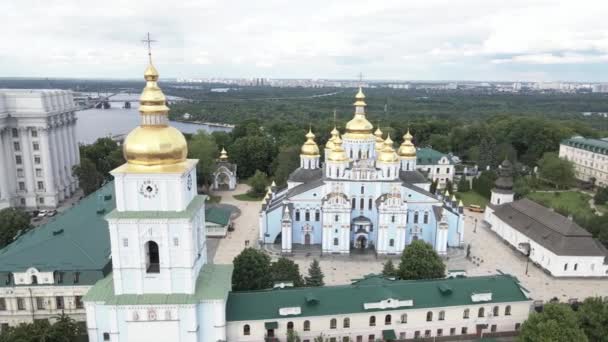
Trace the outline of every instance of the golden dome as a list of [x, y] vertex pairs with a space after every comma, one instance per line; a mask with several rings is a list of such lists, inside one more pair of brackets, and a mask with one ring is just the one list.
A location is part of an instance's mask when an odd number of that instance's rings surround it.
[[227, 150], [226, 152], [225, 148], [221, 148], [223, 149], [221, 150], [219, 159], [222, 161], [227, 161], [228, 159]]
[[384, 142], [384, 145], [378, 157], [378, 161], [388, 163], [393, 163], [398, 161], [398, 159], [393, 147], [393, 142], [389, 134]]
[[410, 134], [409, 129], [403, 137], [404, 140], [400, 147], [398, 151], [399, 156], [405, 158], [415, 158], [416, 156], [416, 149], [412, 141], [413, 136]]
[[144, 73], [146, 85], [140, 97], [140, 108], [141, 122], [140, 126], [131, 131], [126, 138], [123, 145], [123, 154], [128, 164], [148, 166], [168, 165], [175, 164], [185, 161], [187, 157], [187, 144], [182, 132], [168, 125], [168, 113], [169, 109], [166, 105], [166, 98], [157, 83], [159, 75], [155, 67], [150, 63]]
[[301, 155], [309, 156], [314, 157], [318, 157], [320, 154], [318, 146], [314, 140], [315, 136], [309, 128], [309, 132], [304, 136], [307, 138], [306, 142], [302, 145], [301, 150]]
[[365, 96], [362, 91], [361, 86], [356, 96], [356, 102], [354, 103], [355, 109], [355, 114], [353, 119], [349, 121], [346, 125], [346, 132], [345, 137], [351, 139], [362, 138], [366, 138], [370, 136], [373, 130], [373, 125], [367, 120], [365, 110], [366, 104], [364, 100]]
[[339, 162], [343, 162], [348, 161], [348, 158], [345, 151], [342, 146], [342, 140], [338, 134], [334, 142], [334, 148], [329, 152], [328, 159], [330, 161]]
[[336, 138], [337, 137], [339, 136], [339, 132], [335, 126], [331, 132], [331, 137], [327, 142], [325, 145], [325, 149], [330, 149], [330, 150], [334, 148], [334, 142]]
[[379, 126], [374, 133], [374, 134], [376, 138], [376, 142], [375, 147], [376, 151], [379, 152], [383, 149], [384, 144], [384, 140], [382, 137], [383, 133], [380, 129]]

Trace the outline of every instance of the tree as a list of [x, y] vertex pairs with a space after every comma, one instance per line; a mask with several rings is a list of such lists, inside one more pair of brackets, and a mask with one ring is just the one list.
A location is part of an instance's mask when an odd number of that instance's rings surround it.
[[494, 186], [494, 183], [497, 177], [494, 171], [482, 171], [478, 177], [473, 179], [472, 189], [479, 194], [489, 199], [491, 195], [491, 190]]
[[203, 185], [210, 185], [213, 181], [212, 173], [214, 172], [216, 165], [215, 161], [218, 154], [218, 148], [212, 135], [209, 134], [203, 131], [200, 131], [194, 134], [188, 144], [188, 154], [190, 158], [197, 159], [199, 160], [197, 167], [197, 178], [199, 183]]
[[30, 216], [25, 212], [21, 210], [14, 208], [7, 208], [0, 211], [0, 248], [4, 247], [12, 242], [19, 232], [23, 233], [24, 232], [31, 228], [30, 221]]
[[415, 240], [404, 249], [399, 267], [399, 277], [402, 279], [427, 279], [440, 278], [445, 276], [445, 266], [438, 254], [433, 249], [431, 245], [421, 240]]
[[299, 167], [300, 163], [299, 157], [300, 149], [298, 146], [287, 146], [280, 148], [279, 153], [274, 163], [274, 178], [278, 186], [283, 186], [286, 184], [289, 174]]
[[251, 187], [250, 194], [254, 196], [261, 196], [266, 192], [268, 184], [268, 180], [267, 176], [264, 172], [257, 170], [253, 176], [249, 178], [248, 183]]
[[594, 197], [594, 200], [595, 204], [600, 205], [602, 205], [608, 202], [608, 188], [604, 187], [599, 187], [601, 188], [598, 188], [596, 193]]
[[394, 265], [391, 259], [390, 259], [386, 261], [383, 266], [382, 275], [386, 277], [398, 277], [398, 273], [394, 266]]
[[453, 194], [453, 184], [448, 178], [446, 181], [445, 190], [446, 190], [451, 194]]
[[76, 341], [81, 337], [86, 335], [86, 329], [68, 316], [62, 313], [60, 316], [53, 317], [56, 321], [51, 325], [48, 320], [37, 320], [32, 323], [23, 323], [15, 327], [10, 327], [6, 330], [2, 331], [0, 335], [0, 342], [71, 342]]
[[234, 268], [232, 278], [233, 291], [256, 290], [270, 288], [272, 285], [272, 280], [270, 270], [270, 257], [262, 251], [249, 247], [243, 250], [233, 261]]
[[546, 181], [552, 183], [557, 188], [566, 188], [571, 186], [574, 182], [574, 169], [573, 164], [569, 161], [559, 158], [556, 153], [545, 153], [538, 163], [540, 177]]
[[525, 177], [518, 177], [514, 182], [513, 186], [513, 190], [516, 198], [522, 198], [529, 194], [531, 190], [531, 188], [528, 181]]
[[434, 194], [436, 193], [438, 185], [438, 180], [436, 179], [434, 180], [433, 180], [430, 186], [430, 192]]
[[311, 264], [308, 271], [308, 276], [305, 278], [306, 282], [306, 286], [311, 287], [317, 287], [324, 286], [324, 275], [320, 267], [319, 263], [317, 259], [314, 259]]
[[498, 165], [498, 159], [497, 152], [496, 141], [493, 136], [489, 136], [484, 138], [480, 142], [478, 166], [483, 170], [486, 170], [488, 166], [492, 169]]
[[255, 135], [253, 136], [247, 136], [236, 139], [233, 144], [229, 147], [228, 151], [230, 156], [238, 166], [238, 175], [242, 178], [246, 178], [252, 176], [257, 169], [268, 174], [276, 153], [276, 147], [270, 137]]
[[94, 162], [87, 158], [82, 158], [80, 164], [74, 166], [72, 171], [74, 176], [78, 178], [80, 187], [83, 191], [85, 195], [88, 195], [100, 188], [104, 180], [104, 176], [98, 171]]
[[457, 186], [458, 188], [458, 192], [466, 192], [470, 191], [470, 184], [469, 180], [467, 180], [465, 175], [461, 175], [460, 179]]
[[598, 297], [591, 297], [586, 299], [578, 308], [577, 314], [579, 325], [585, 333], [590, 341], [604, 342], [608, 341], [608, 300]]
[[297, 333], [292, 329], [291, 329], [287, 331], [287, 336], [286, 341], [289, 342], [301, 342], [301, 339]]
[[107, 137], [98, 139], [95, 143], [88, 145], [80, 145], [80, 149], [81, 161], [86, 158], [93, 162], [97, 171], [106, 179], [109, 180], [113, 177], [108, 173], [125, 162], [121, 147], [113, 140]]
[[520, 335], [518, 337], [518, 341], [523, 342], [571, 342], [569, 341], [586, 342], [588, 340], [583, 331], [578, 325], [577, 317], [570, 307], [564, 304], [545, 304], [543, 312], [539, 313], [534, 312], [527, 319], [522, 326]]
[[293, 261], [284, 257], [282, 257], [272, 264], [270, 268], [271, 276], [273, 282], [293, 282], [294, 287], [302, 287], [304, 283], [303, 279], [299, 271], [299, 266]]

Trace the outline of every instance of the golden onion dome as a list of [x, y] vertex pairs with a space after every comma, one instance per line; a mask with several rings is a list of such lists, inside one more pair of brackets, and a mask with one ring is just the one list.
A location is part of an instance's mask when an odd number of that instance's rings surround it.
[[373, 129], [373, 125], [367, 120], [365, 110], [366, 104], [364, 100], [365, 98], [361, 87], [359, 87], [359, 91], [356, 95], [356, 100], [354, 104], [355, 108], [355, 113], [354, 118], [349, 121], [346, 125], [346, 132], [345, 137], [353, 139], [360, 138], [365, 138], [369, 137], [372, 133]]
[[379, 154], [378, 159], [378, 161], [386, 163], [393, 163], [398, 161], [398, 160], [397, 156], [393, 147], [393, 142], [389, 134], [384, 142], [383, 147]]
[[309, 156], [313, 157], [317, 157], [320, 155], [319, 148], [315, 141], [314, 140], [315, 136], [309, 128], [309, 131], [305, 136], [307, 140], [306, 141], [302, 146], [301, 149], [301, 155]]
[[219, 159], [222, 161], [227, 161], [228, 159], [227, 150], [226, 152], [225, 148], [221, 148], [223, 149], [221, 150]]
[[384, 139], [382, 138], [383, 132], [381, 131], [379, 127], [378, 127], [374, 134], [376, 138], [375, 149], [379, 152], [381, 151], [384, 145]]
[[123, 145], [123, 153], [127, 163], [132, 164], [146, 166], [171, 165], [185, 161], [187, 157], [187, 143], [182, 133], [169, 125], [168, 113], [169, 109], [166, 105], [166, 98], [157, 83], [159, 75], [155, 67], [150, 63], [144, 73], [146, 84], [140, 97], [140, 108], [141, 122], [140, 126], [131, 131], [126, 138]]
[[412, 140], [413, 136], [410, 134], [409, 129], [403, 137], [404, 140], [400, 147], [398, 151], [398, 155], [403, 158], [415, 158], [416, 156], [416, 148], [412, 142]]
[[330, 150], [334, 148], [334, 142], [336, 138], [337, 137], [339, 136], [339, 132], [335, 126], [331, 132], [331, 137], [327, 142], [325, 146], [325, 149], [330, 149]]
[[344, 149], [342, 146], [342, 140], [338, 134], [334, 142], [334, 148], [329, 152], [328, 159], [329, 161], [338, 162], [343, 162], [348, 161], [348, 158]]

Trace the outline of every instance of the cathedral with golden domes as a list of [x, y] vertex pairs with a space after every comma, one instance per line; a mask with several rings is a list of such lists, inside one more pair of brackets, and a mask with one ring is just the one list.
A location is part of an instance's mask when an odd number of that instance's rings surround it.
[[289, 254], [307, 246], [318, 246], [323, 253], [348, 254], [355, 250], [370, 250], [380, 254], [399, 254], [411, 242], [419, 239], [431, 244], [440, 255], [446, 255], [448, 247], [462, 247], [464, 239], [464, 222], [463, 205], [448, 193], [437, 195], [430, 193], [430, 183], [424, 175], [417, 170], [417, 150], [412, 141], [413, 137], [408, 130], [403, 137], [403, 143], [396, 149], [390, 135], [384, 136], [380, 128], [375, 129], [367, 118], [365, 97], [360, 87], [354, 101], [355, 115], [346, 125], [344, 135], [335, 127], [331, 132], [331, 136], [324, 148], [323, 161], [313, 133], [310, 129], [300, 152], [300, 167], [289, 176], [287, 187], [282, 189], [271, 187], [264, 199], [259, 218], [260, 233], [259, 238], [262, 244], [280, 244], [282, 253]]

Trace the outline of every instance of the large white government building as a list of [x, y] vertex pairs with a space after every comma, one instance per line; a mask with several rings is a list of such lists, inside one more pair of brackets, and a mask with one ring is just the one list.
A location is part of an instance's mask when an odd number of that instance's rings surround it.
[[559, 157], [569, 161], [573, 163], [576, 178], [583, 181], [590, 182], [594, 180], [596, 185], [603, 186], [608, 186], [608, 141], [601, 139], [595, 139], [585, 138], [578, 136], [560, 142]]
[[484, 219], [490, 226], [491, 230], [522, 254], [529, 256], [531, 262], [555, 277], [608, 277], [608, 251], [599, 240], [593, 238], [591, 234], [572, 220], [528, 199], [514, 200], [512, 173], [512, 166], [510, 162], [504, 161], [499, 171], [500, 176], [497, 180], [491, 195], [491, 203], [487, 206]]
[[[405, 133], [403, 142], [396, 151], [390, 136], [384, 137], [379, 127], [374, 133], [372, 124], [367, 120], [365, 96], [360, 88], [356, 96], [354, 117], [346, 125], [346, 132], [341, 136], [336, 127], [331, 133], [332, 137], [326, 145], [323, 164], [313, 132], [309, 131], [301, 149], [300, 166], [289, 176], [286, 189], [273, 187], [264, 200], [260, 216], [260, 241], [265, 244], [281, 243], [282, 253], [292, 253], [294, 248], [316, 244], [325, 253], [349, 254], [352, 249], [373, 249], [379, 254], [399, 254], [411, 241], [419, 239], [428, 242], [441, 255], [446, 255], [448, 247], [462, 247], [464, 239], [464, 217], [462, 204], [448, 194], [442, 196], [429, 193], [430, 183], [417, 167], [417, 151], [409, 131]], [[445, 168], [453, 166], [446, 160]]]
[[20, 207], [28, 210], [55, 207], [62, 201], [72, 195], [78, 187], [78, 182], [72, 173], [72, 168], [80, 163], [79, 151], [75, 133], [76, 109], [71, 92], [60, 90], [12, 90], [0, 90], [0, 208], [11, 207]]

